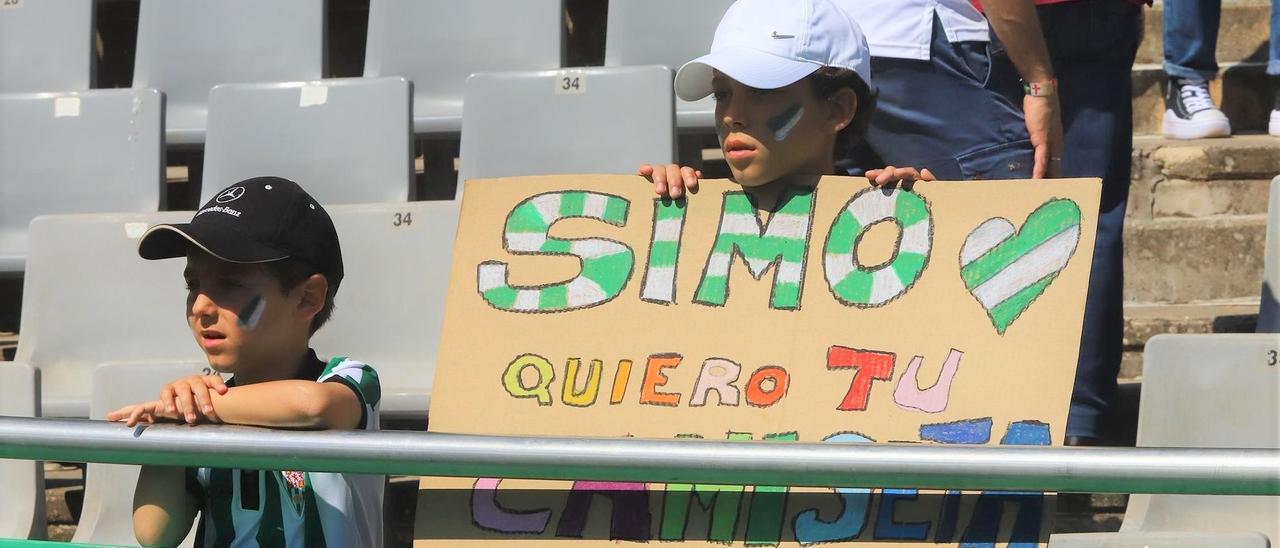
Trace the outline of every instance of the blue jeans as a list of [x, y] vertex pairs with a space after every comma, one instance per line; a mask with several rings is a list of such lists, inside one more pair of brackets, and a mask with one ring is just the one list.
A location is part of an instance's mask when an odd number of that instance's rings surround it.
[[[1166, 0], [1163, 7], [1164, 13], [1163, 25], [1164, 69], [1167, 74], [1174, 77], [1208, 80], [1215, 78], [1218, 70], [1215, 56], [1221, 11], [1221, 0]], [[1271, 0], [1270, 22], [1269, 61], [1265, 72], [1270, 75], [1280, 75], [1280, 0]]]
[[1269, 62], [1266, 71], [1267, 74], [1280, 76], [1280, 0], [1271, 0], [1270, 21]]
[[1215, 79], [1219, 68], [1215, 58], [1221, 11], [1221, 0], [1166, 0], [1163, 5], [1163, 32], [1164, 70], [1170, 77], [1210, 80]]
[[877, 108], [871, 119], [866, 142], [854, 150], [849, 161], [837, 165], [854, 175], [858, 168], [869, 169], [887, 165], [928, 168], [941, 180], [1030, 178], [1033, 165], [1033, 152], [1020, 108], [999, 92], [989, 82], [991, 75], [1007, 60], [985, 42], [950, 43], [935, 16], [930, 61], [875, 57], [871, 58], [873, 81], [879, 91]]
[[[1107, 437], [1106, 421], [1114, 396], [1122, 353], [1123, 323], [1123, 228], [1130, 181], [1132, 139], [1131, 72], [1142, 30], [1141, 7], [1122, 0], [1084, 0], [1038, 7], [1038, 11], [1060, 88], [1060, 100], [1065, 140], [1062, 167], [1062, 177], [1102, 177], [1103, 183], [1092, 269], [1085, 308], [1079, 359], [1066, 432], [1068, 436]], [[1166, 0], [1166, 11], [1171, 3], [1187, 0]]]

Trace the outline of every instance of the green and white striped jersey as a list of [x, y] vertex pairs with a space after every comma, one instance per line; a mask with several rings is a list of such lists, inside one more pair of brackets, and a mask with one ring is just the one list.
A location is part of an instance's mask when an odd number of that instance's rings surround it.
[[[385, 476], [377, 475], [197, 468], [188, 468], [187, 489], [198, 500], [200, 515], [195, 546], [200, 547], [379, 547], [383, 545], [382, 514]], [[359, 429], [378, 430], [380, 387], [377, 372], [367, 364], [340, 356], [323, 363], [311, 350], [307, 364], [296, 378], [328, 382], [340, 382], [352, 389], [364, 406]], [[227, 386], [235, 386], [232, 378]]]

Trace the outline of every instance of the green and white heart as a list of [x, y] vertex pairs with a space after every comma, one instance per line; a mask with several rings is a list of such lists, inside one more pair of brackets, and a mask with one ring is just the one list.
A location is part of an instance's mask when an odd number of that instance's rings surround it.
[[961, 276], [966, 287], [982, 306], [999, 334], [1003, 334], [1045, 291], [1067, 264], [1077, 249], [1081, 231], [1081, 211], [1076, 203], [1067, 199], [1056, 198], [1044, 203], [1029, 215], [1019, 231], [1007, 218], [992, 218], [982, 223], [967, 236], [960, 254]]

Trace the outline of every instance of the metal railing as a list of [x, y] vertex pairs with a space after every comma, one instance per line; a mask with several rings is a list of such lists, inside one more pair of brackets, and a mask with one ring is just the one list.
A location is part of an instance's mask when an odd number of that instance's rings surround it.
[[495, 436], [393, 431], [291, 431], [232, 426], [189, 427], [171, 424], [132, 428], [109, 422], [0, 417], [0, 458], [61, 461], [435, 476], [829, 487], [877, 487], [941, 489], [1190, 494], [1280, 495], [1280, 449], [1132, 448], [1084, 448], [897, 444], [765, 443], [730, 441]]

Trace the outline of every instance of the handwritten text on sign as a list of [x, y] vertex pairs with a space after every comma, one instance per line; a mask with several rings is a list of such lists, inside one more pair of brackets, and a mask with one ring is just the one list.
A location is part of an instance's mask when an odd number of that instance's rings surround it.
[[[1099, 185], [1087, 180], [923, 183], [909, 191], [871, 189], [863, 179], [831, 177], [755, 191], [724, 181], [708, 181], [686, 201], [656, 200], [649, 185], [636, 177], [562, 176], [469, 182], [461, 216], [431, 411], [432, 431], [535, 435], [673, 437], [850, 443], [883, 442], [1047, 445], [1061, 438], [1074, 371]], [[554, 545], [606, 539], [762, 544], [856, 541], [1041, 542], [1047, 538], [1045, 500], [1038, 494], [967, 494], [868, 489], [813, 490], [771, 486], [728, 486], [424, 478], [416, 534], [422, 544], [492, 543], [535, 535]]]

